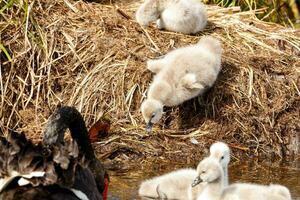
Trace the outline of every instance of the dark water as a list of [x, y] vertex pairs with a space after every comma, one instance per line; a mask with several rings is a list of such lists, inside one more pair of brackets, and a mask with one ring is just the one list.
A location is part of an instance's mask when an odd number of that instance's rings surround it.
[[[287, 186], [290, 190], [292, 194], [293, 200], [300, 200], [300, 162], [296, 163], [274, 164], [271, 163], [267, 164], [259, 164], [252, 162], [244, 163], [240, 163], [236, 162], [231, 164], [229, 168], [229, 175], [231, 183], [238, 182], [250, 182], [254, 183], [267, 184], [274, 183], [281, 184]], [[139, 199], [137, 193], [140, 182], [145, 179], [178, 169], [184, 167], [171, 164], [167, 165], [152, 166], [148, 168], [131, 171], [125, 173], [111, 172], [110, 173], [111, 180], [109, 192], [109, 199], [114, 200], [130, 200]]]

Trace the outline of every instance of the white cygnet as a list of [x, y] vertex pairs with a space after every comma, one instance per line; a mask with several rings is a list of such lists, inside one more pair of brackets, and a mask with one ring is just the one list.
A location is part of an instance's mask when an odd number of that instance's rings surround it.
[[185, 169], [181, 169], [156, 177], [153, 178], [142, 182], [141, 184], [138, 192], [140, 197], [145, 197], [157, 199], [157, 198], [164, 199], [174, 199], [183, 200], [187, 199], [187, 190], [197, 175], [197, 173], [195, 169], [191, 169], [187, 168]]
[[222, 142], [217, 142], [213, 144], [212, 144], [210, 148], [210, 158], [214, 158], [218, 160], [219, 160], [220, 163], [223, 169], [224, 175], [224, 186], [228, 186], [229, 182], [228, 173], [228, 165], [230, 161], [230, 149], [227, 144], [226, 144]]
[[143, 117], [147, 124], [147, 130], [151, 132], [152, 125], [159, 121], [163, 114], [163, 106], [175, 106], [204, 93], [208, 88], [212, 87], [216, 80], [221, 68], [221, 56], [222, 50], [221, 43], [216, 39], [210, 36], [203, 36], [197, 44], [177, 49], [166, 54], [164, 58], [156, 60], [152, 60], [148, 61], [148, 69], [156, 73], [154, 79], [149, 88], [147, 99], [141, 104], [141, 109]]
[[156, 21], [158, 29], [165, 29], [170, 31], [179, 32], [186, 34], [191, 34], [196, 33], [204, 29], [207, 23], [207, 15], [206, 10], [204, 6], [200, 1], [194, 0], [146, 0], [139, 8], [136, 13], [136, 19], [139, 24], [143, 26], [148, 26], [150, 22]]
[[269, 185], [271, 186], [254, 184], [244, 183], [238, 183], [231, 185], [227, 187], [224, 187], [224, 173], [222, 167], [217, 159], [212, 158], [208, 157], [200, 162], [197, 168], [198, 177], [194, 180], [193, 187], [199, 184], [203, 184], [203, 191], [198, 195], [197, 200], [291, 200], [290, 192], [286, 187], [278, 185]]
[[[189, 168], [184, 169], [180, 169], [142, 182], [139, 189], [139, 195], [142, 197], [159, 198], [163, 198], [183, 200], [196, 200], [197, 195], [202, 191], [202, 185], [197, 186], [195, 187], [191, 187], [194, 180], [197, 176], [197, 170]], [[210, 157], [220, 161], [222, 168], [227, 169], [228, 164], [230, 160], [230, 150], [228, 146], [224, 143], [220, 142], [217, 142], [210, 146]]]

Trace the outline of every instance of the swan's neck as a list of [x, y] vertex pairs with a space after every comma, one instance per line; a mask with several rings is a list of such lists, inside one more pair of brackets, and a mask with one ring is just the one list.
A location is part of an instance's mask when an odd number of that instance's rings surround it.
[[228, 169], [226, 166], [224, 169], [223, 167], [224, 175], [224, 183], [223, 181], [224, 187], [227, 187], [229, 185], [228, 174]]
[[79, 112], [75, 108], [71, 107], [61, 107], [54, 113], [51, 116], [44, 132], [44, 137], [43, 139], [45, 144], [52, 145], [58, 143], [62, 143], [64, 140], [65, 129], [69, 128], [72, 137], [77, 143], [81, 153], [83, 153], [88, 160], [93, 160], [96, 158], [91, 144], [89, 138], [87, 129], [83, 118]]
[[70, 126], [69, 127], [71, 134], [72, 138], [76, 141], [80, 149], [81, 150], [79, 151], [84, 153], [86, 158], [90, 160], [96, 159], [95, 158], [95, 156], [94, 151], [89, 138], [87, 129], [85, 124], [81, 115], [76, 115], [78, 116], [74, 117], [74, 120], [70, 122]]
[[223, 181], [221, 177], [213, 182], [207, 183], [203, 191], [197, 199], [198, 200], [220, 200], [224, 186], [223, 188]]

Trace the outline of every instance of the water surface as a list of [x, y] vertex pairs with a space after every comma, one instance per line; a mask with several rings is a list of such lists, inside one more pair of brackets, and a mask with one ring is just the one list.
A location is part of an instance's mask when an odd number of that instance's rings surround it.
[[[231, 164], [229, 168], [229, 172], [230, 182], [233, 183], [238, 181], [241, 182], [248, 182], [264, 184], [268, 184], [273, 183], [282, 184], [288, 187], [292, 194], [293, 200], [300, 200], [300, 163], [268, 164], [258, 164], [253, 162], [241, 163], [237, 162]], [[111, 177], [110, 190], [110, 200], [129, 200], [140, 199], [137, 194], [139, 184], [142, 180], [181, 168], [185, 168], [183, 166], [171, 164], [165, 165], [156, 165], [149, 166], [149, 168], [143, 168], [136, 170], [122, 173], [118, 172], [110, 172]]]

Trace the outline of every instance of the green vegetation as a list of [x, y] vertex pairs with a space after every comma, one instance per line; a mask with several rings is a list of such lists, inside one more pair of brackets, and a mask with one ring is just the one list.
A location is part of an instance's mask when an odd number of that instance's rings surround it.
[[300, 2], [297, 6], [297, 0], [202, 0], [206, 3], [211, 4], [217, 4], [224, 7], [240, 6], [242, 10], [247, 10], [262, 9], [263, 12], [260, 12], [257, 16], [258, 18], [263, 20], [282, 24], [286, 26], [300, 27], [300, 11], [299, 13]]
[[12, 61], [11, 57], [5, 47], [0, 43], [0, 50], [3, 51], [6, 57], [9, 61]]

